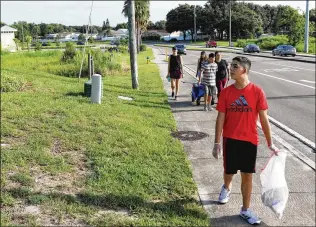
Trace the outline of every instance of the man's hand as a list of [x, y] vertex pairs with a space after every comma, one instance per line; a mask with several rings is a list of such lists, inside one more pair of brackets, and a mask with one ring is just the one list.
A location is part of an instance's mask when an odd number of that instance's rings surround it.
[[276, 155], [278, 155], [278, 152], [280, 152], [278, 148], [273, 144], [272, 143], [269, 147], [270, 150]]
[[215, 159], [219, 159], [222, 155], [222, 148], [220, 143], [215, 143], [214, 145], [212, 154]]

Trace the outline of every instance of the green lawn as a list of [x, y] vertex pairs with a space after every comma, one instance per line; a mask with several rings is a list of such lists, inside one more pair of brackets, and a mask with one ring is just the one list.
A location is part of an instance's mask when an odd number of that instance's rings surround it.
[[[125, 226], [209, 226], [209, 218], [199, 202], [196, 187], [193, 181], [191, 169], [181, 142], [173, 138], [170, 134], [176, 127], [159, 74], [158, 66], [152, 63], [146, 65], [146, 56], [153, 56], [151, 49], [138, 55], [140, 90], [131, 90], [131, 81], [127, 54], [117, 54], [114, 59], [122, 65], [121, 69], [115, 72], [111, 71], [103, 77], [103, 97], [101, 105], [91, 104], [89, 98], [81, 96], [86, 78], [81, 79], [59, 76], [60, 70], [51, 71], [55, 67], [63, 67], [59, 61], [62, 51], [50, 51], [3, 54], [1, 58], [1, 76], [25, 83], [11, 83], [11, 88], [17, 92], [1, 92], [1, 142], [10, 145], [2, 148], [1, 162], [1, 186], [2, 190], [1, 205], [1, 226], [12, 225], [66, 225]], [[132, 97], [135, 101], [123, 101], [116, 97], [120, 95]], [[36, 209], [29, 213], [24, 210], [30, 208]], [[2, 86], [9, 80], [1, 80]]]

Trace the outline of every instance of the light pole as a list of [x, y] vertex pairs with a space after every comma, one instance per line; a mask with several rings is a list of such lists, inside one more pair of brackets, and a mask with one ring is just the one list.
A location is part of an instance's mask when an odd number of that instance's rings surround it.
[[196, 43], [196, 34], [197, 36], [196, 31], [197, 33], [196, 28], [196, 5], [194, 5], [194, 40]]
[[229, 0], [229, 46], [231, 47], [232, 46], [231, 39], [231, 0]]
[[307, 53], [308, 53], [309, 49], [308, 43], [309, 39], [308, 41], [309, 35], [309, 0], [306, 0], [306, 5], [305, 20], [306, 20], [305, 23], [305, 33], [304, 48], [304, 52]]

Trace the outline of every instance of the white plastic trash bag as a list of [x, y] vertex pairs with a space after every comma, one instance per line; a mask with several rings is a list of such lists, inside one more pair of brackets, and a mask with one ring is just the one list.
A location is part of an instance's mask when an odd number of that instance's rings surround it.
[[276, 214], [278, 218], [282, 219], [284, 209], [285, 209], [289, 194], [289, 192], [285, 178], [285, 164], [287, 155], [286, 151], [280, 151], [277, 155], [273, 154], [269, 160], [267, 164], [260, 174], [261, 186], [262, 186], [261, 193], [261, 198], [264, 205], [269, 207]]

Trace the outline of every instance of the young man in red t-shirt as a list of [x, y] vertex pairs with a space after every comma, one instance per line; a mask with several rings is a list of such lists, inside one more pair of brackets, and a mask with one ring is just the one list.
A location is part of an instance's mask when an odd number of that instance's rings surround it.
[[223, 151], [224, 173], [224, 181], [219, 198], [219, 203], [227, 203], [231, 192], [233, 175], [240, 169], [241, 175], [241, 188], [243, 200], [243, 205], [239, 215], [251, 224], [259, 224], [261, 221], [254, 213], [249, 210], [252, 187], [252, 175], [255, 171], [257, 148], [259, 140], [256, 123], [259, 115], [261, 124], [270, 150], [277, 154], [278, 150], [272, 143], [271, 131], [268, 119], [267, 112], [268, 107], [266, 98], [262, 89], [249, 81], [248, 74], [251, 66], [251, 62], [247, 57], [237, 57], [233, 58], [231, 66], [231, 78], [237, 82], [222, 90], [217, 106], [218, 114], [216, 123], [215, 142], [213, 151], [213, 155], [217, 160], [222, 153], [222, 147], [220, 143], [223, 130]]

